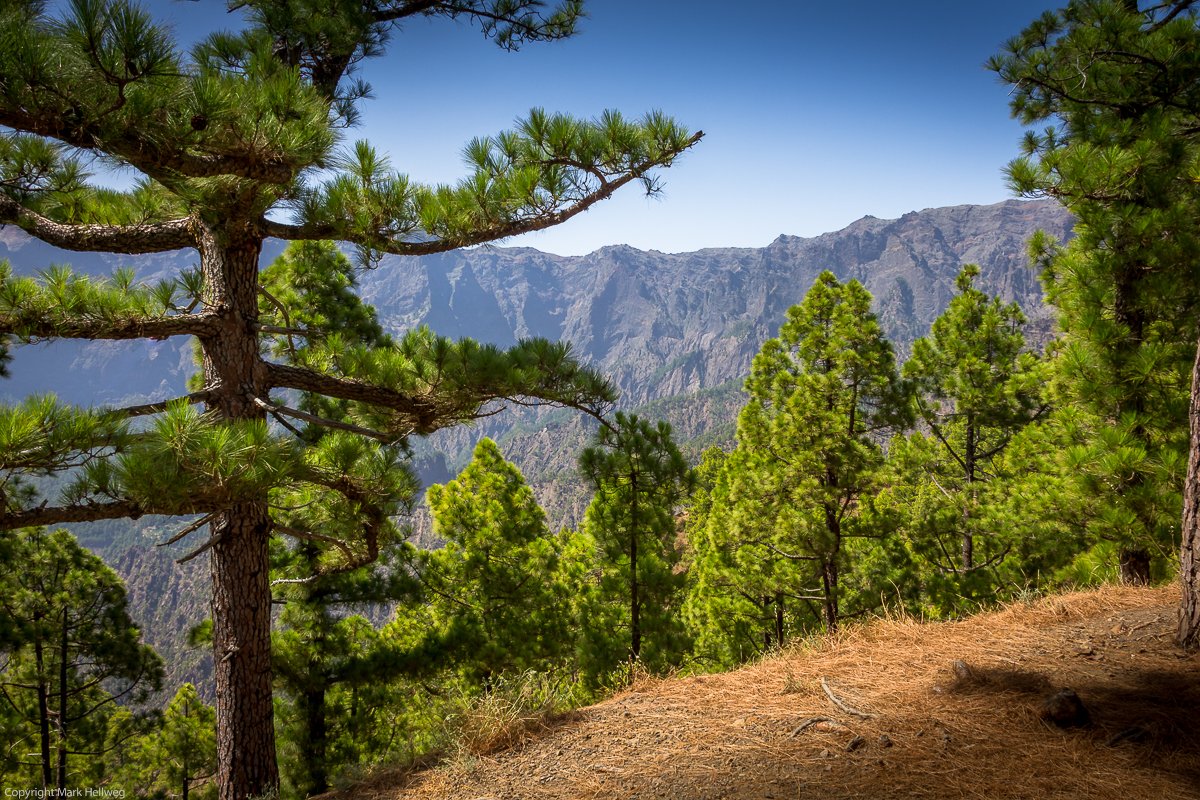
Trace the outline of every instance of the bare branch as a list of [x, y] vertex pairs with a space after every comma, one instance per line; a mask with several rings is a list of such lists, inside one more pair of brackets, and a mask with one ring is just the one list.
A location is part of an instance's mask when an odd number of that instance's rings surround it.
[[212, 520], [220, 512], [212, 512], [202, 517], [198, 520], [184, 528], [178, 533], [167, 541], [155, 544], [158, 547], [167, 546], [173, 544], [198, 529]]
[[877, 718], [877, 714], [868, 713], [857, 710], [849, 706], [835, 696], [824, 677], [821, 677], [820, 682], [824, 691], [834, 705], [841, 710], [846, 713], [866, 719]]
[[212, 537], [199, 548], [181, 558], [176, 560], [176, 564], [183, 564], [193, 559], [217, 544], [223, 539], [224, 531]]
[[355, 557], [353, 553], [346, 544], [335, 538], [309, 532], [296, 530], [273, 522], [272, 525], [273, 529], [283, 534], [300, 539], [331, 544], [341, 550], [350, 561], [356, 561]]

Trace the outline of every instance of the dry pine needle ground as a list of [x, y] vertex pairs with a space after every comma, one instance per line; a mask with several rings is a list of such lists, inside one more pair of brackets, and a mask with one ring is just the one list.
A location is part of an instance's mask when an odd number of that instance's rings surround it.
[[[1062, 595], [953, 623], [922, 623], [908, 619], [881, 619], [733, 673], [647, 681], [553, 726], [538, 739], [492, 756], [449, 762], [435, 768], [386, 774], [336, 796], [338, 800], [508, 800], [512, 798], [974, 798], [1129, 800], [1136, 798], [1200, 798], [1200, 657], [1185, 658], [1173, 643], [1178, 588], [1116, 588]], [[1091, 712], [1091, 726], [1061, 730], [1040, 719], [1041, 703], [1061, 688], [1073, 688]], [[864, 719], [835, 707], [822, 686], [822, 677], [843, 706], [876, 716]], [[815, 716], [830, 720], [791, 734]]]

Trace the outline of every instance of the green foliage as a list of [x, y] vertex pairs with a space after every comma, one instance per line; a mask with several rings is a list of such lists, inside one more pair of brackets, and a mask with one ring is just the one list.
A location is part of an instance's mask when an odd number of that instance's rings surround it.
[[1003, 518], [993, 489], [996, 481], [1014, 477], [1004, 471], [1006, 450], [1021, 430], [1046, 410], [1040, 403], [1042, 370], [1034, 355], [1024, 352], [1023, 316], [1015, 304], [1005, 305], [973, 287], [979, 268], [967, 264], [956, 280], [959, 292], [933, 324], [929, 336], [917, 340], [903, 372], [915, 387], [915, 407], [927, 431], [894, 440], [888, 458], [908, 485], [893, 496], [909, 493], [911, 500], [907, 529], [917, 552], [934, 568], [925, 584], [943, 610], [953, 605], [956, 597], [987, 597], [1006, 559], [1020, 549], [1021, 521]]
[[118, 576], [96, 557], [82, 549], [68, 531], [34, 528], [21, 530], [13, 544], [13, 564], [20, 566], [0, 576], [0, 629], [15, 631], [0, 654], [0, 685], [4, 708], [2, 729], [8, 738], [1, 747], [9, 773], [19, 776], [20, 784], [60, 788], [93, 785], [102, 776], [103, 760], [96, 758], [106, 752], [106, 721], [117, 703], [138, 705], [160, 688], [163, 672], [161, 661], [150, 648], [141, 644], [139, 632], [129, 617], [124, 587]]
[[[198, 800], [211, 800], [216, 797], [216, 720], [214, 710], [200, 699], [193, 684], [184, 684], [178, 690], [156, 726], [149, 732], [132, 740], [124, 749], [112, 774], [113, 784], [146, 797], [186, 797]], [[110, 730], [120, 730], [124, 721], [115, 719], [110, 725]], [[119, 714], [129, 714], [123, 710]]]
[[686, 649], [680, 613], [686, 576], [674, 570], [681, 557], [674, 511], [695, 485], [695, 476], [671, 439], [671, 426], [661, 421], [656, 427], [636, 416], [618, 412], [613, 427], [600, 427], [593, 444], [580, 454], [580, 469], [595, 494], [585, 516], [583, 531], [594, 543], [596, 579], [580, 597], [581, 664], [586, 682], [593, 687], [624, 660], [641, 663], [654, 672], [679, 661]]
[[454, 482], [430, 487], [426, 495], [433, 515], [434, 533], [447, 541], [446, 547], [429, 554], [421, 577], [429, 593], [434, 625], [443, 626], [455, 618], [471, 631], [464, 655], [457, 659], [457, 666], [473, 680], [489, 683], [492, 675], [538, 669], [544, 671], [573, 650], [569, 587], [560, 579], [559, 560], [563, 542], [546, 529], [545, 516], [519, 470], [504, 459], [496, 443], [484, 437], [475, 448], [473, 460]]
[[1200, 228], [1197, 224], [1197, 126], [1200, 104], [1195, 88], [1200, 68], [1200, 31], [1189, 3], [1165, 3], [1139, 10], [1135, 3], [1074, 2], [1035, 21], [992, 59], [989, 66], [1014, 87], [1012, 111], [1025, 125], [1048, 119], [1058, 124], [1025, 137], [1024, 156], [1008, 166], [1010, 182], [1021, 194], [1059, 198], [1078, 218], [1074, 239], [1064, 248], [1040, 236], [1031, 243], [1050, 302], [1060, 309], [1061, 345], [1055, 361], [1055, 404], [1076, 409], [1061, 419], [1062, 473], [1077, 479], [1062, 485], [1079, 498], [1073, 524], [1084, 527], [1089, 538], [1116, 541], [1123, 554], [1164, 552], [1178, 542], [1182, 484], [1187, 460], [1187, 395], [1195, 346], [1195, 320], [1200, 309]]
[[[884, 538], [895, 526], [894, 515], [873, 505], [884, 456], [876, 438], [886, 429], [905, 425], [908, 419], [903, 386], [896, 375], [892, 352], [870, 310], [871, 296], [857, 281], [842, 284], [829, 272], [821, 274], [801, 305], [792, 307], [777, 339], [768, 340], [755, 360], [745, 388], [752, 398], [738, 419], [738, 444], [716, 484], [706, 531], [696, 533], [698, 576], [691, 616], [715, 656], [725, 661], [749, 655], [757, 627], [758, 648], [783, 639], [792, 625], [807, 629], [819, 619], [832, 631], [842, 615], [863, 613], [881, 603], [881, 594], [895, 594], [896, 578], [908, 569], [906, 552], [888, 543], [849, 545], [852, 540]], [[888, 583], [874, 585], [855, 570], [883, 562]]]

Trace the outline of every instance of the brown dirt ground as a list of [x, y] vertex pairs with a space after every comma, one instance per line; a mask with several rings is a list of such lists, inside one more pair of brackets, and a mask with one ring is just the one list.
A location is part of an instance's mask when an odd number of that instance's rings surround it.
[[[1115, 588], [1061, 595], [956, 622], [929, 623], [897, 618], [878, 620], [731, 673], [670, 679], [646, 679], [619, 695], [554, 724], [521, 746], [487, 757], [453, 760], [431, 769], [379, 775], [366, 784], [336, 795], [337, 800], [510, 800], [514, 798], [830, 798], [1087, 798], [1091, 800], [1134, 800], [1142, 798], [1200, 798], [1200, 656], [1187, 657], [1173, 644], [1178, 587]], [[1061, 730], [1039, 718], [1040, 703], [1063, 687], [1074, 688], [1092, 714], [1091, 726]], [[835, 708], [819, 684], [823, 677], [843, 704], [878, 716], [864, 720]], [[848, 729], [842, 732], [812, 726], [790, 737], [803, 720], [824, 715]], [[1109, 746], [1112, 737], [1133, 727], [1142, 732]], [[969, 677], [955, 676], [954, 660], [970, 665]], [[851, 752], [845, 748], [854, 735], [866, 742]]]

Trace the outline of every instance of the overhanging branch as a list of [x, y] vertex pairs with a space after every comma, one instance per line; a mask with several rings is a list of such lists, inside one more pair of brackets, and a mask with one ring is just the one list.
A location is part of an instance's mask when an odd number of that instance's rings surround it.
[[65, 224], [52, 221], [24, 207], [6, 195], [0, 194], [0, 224], [13, 224], [40, 240], [59, 248], [77, 252], [116, 252], [131, 254], [167, 252], [197, 246], [190, 217], [163, 222], [132, 225]]

